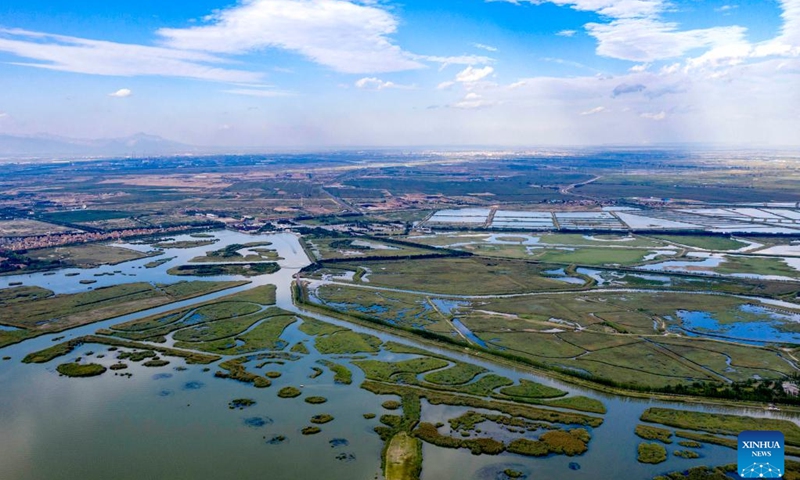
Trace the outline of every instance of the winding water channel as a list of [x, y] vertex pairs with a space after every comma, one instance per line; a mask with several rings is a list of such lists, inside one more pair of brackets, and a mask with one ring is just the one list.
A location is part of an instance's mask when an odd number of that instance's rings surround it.
[[[670, 403], [605, 394], [473, 357], [467, 353], [435, 348], [404, 338], [303, 310], [292, 303], [291, 283], [298, 270], [310, 263], [296, 236], [287, 233], [255, 236], [225, 231], [213, 233], [220, 240], [212, 246], [181, 250], [168, 248], [160, 258], [175, 258], [156, 268], [143, 268], [153, 257], [91, 270], [68, 269], [52, 275], [36, 274], [0, 278], [0, 288], [15, 282], [41, 286], [61, 294], [88, 289], [77, 282], [82, 278], [98, 279], [92, 287], [128, 282], [172, 283], [179, 280], [165, 271], [203, 253], [235, 243], [270, 241], [282, 259], [279, 273], [252, 278], [248, 285], [37, 338], [1, 350], [0, 377], [0, 479], [268, 478], [272, 479], [382, 479], [380, 464], [381, 441], [372, 429], [379, 423], [363, 418], [363, 413], [389, 414], [380, 405], [387, 399], [357, 388], [365, 377], [347, 358], [322, 355], [313, 348], [313, 340], [292, 324], [281, 336], [289, 345], [305, 340], [311, 354], [273, 367], [282, 374], [267, 390], [213, 377], [215, 365], [208, 371], [175, 359], [166, 367], [148, 368], [133, 363], [127, 371], [132, 377], [107, 374], [91, 379], [67, 379], [54, 372], [59, 360], [42, 365], [25, 365], [19, 361], [28, 353], [52, 346], [57, 336], [67, 340], [124, 322], [193, 305], [265, 284], [276, 284], [278, 307], [402, 344], [416, 346], [458, 360], [480, 365], [500, 375], [516, 380], [523, 378], [603, 401], [608, 410], [603, 426], [593, 430], [588, 452], [578, 457], [531, 458], [507, 453], [496, 456], [474, 456], [467, 450], [451, 450], [424, 444], [423, 479], [497, 479], [502, 470], [511, 466], [533, 478], [614, 478], [647, 479], [662, 473], [696, 466], [735, 463], [736, 451], [719, 446], [704, 445], [699, 459], [671, 458], [661, 465], [644, 465], [636, 462], [636, 447], [641, 440], [632, 433], [644, 409], [654, 406], [788, 419], [799, 424], [797, 416], [785, 412]], [[307, 378], [320, 357], [348, 365], [353, 370], [353, 385], [335, 385], [330, 371], [315, 379]], [[423, 401], [422, 421], [443, 422], [467, 410], [461, 407], [433, 406]], [[300, 399], [280, 399], [276, 390], [289, 385], [301, 387], [305, 395], [319, 395], [329, 398], [324, 405], [308, 405]], [[317, 436], [304, 436], [299, 433], [313, 414], [330, 413], [336, 418]], [[100, 362], [113, 363], [113, 354], [101, 345], [83, 345], [66, 358], [106, 355]], [[243, 410], [228, 409], [228, 401], [242, 397], [256, 399], [257, 405]], [[402, 360], [410, 356], [383, 351], [373, 358], [389, 361]], [[128, 246], [149, 251], [146, 245]], [[115, 274], [95, 277], [96, 272]], [[241, 279], [235, 276], [212, 279]]]

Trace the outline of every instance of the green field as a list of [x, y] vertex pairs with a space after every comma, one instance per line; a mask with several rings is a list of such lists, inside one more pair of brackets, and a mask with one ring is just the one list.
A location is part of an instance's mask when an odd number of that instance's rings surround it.
[[[649, 250], [643, 249], [578, 247], [574, 247], [574, 251], [550, 248], [541, 250], [534, 250], [533, 259], [544, 262], [551, 263], [586, 265], [592, 266], [613, 265], [634, 265], [642, 262], [645, 256], [649, 254]], [[669, 258], [661, 256], [660, 259]]]
[[748, 245], [747, 243], [741, 242], [729, 237], [715, 236], [665, 235], [656, 235], [652, 237], [658, 239], [674, 244], [687, 246], [705, 250], [720, 251], [724, 251], [737, 250]]
[[[370, 262], [369, 266], [373, 273], [369, 275], [370, 285], [393, 288], [415, 290], [441, 294], [486, 294], [519, 293], [542, 290], [556, 290], [567, 289], [568, 285], [541, 275], [546, 268], [536, 264], [499, 259], [475, 258], [439, 258], [433, 259]], [[337, 265], [355, 272], [359, 264], [348, 263]]]

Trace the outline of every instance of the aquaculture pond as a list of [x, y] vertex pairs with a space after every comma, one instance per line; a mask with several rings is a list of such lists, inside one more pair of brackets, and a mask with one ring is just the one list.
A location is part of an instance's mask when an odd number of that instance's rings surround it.
[[[676, 442], [665, 446], [670, 454], [665, 462], [654, 466], [637, 462], [637, 447], [643, 440], [633, 432], [641, 416], [650, 406], [796, 420], [789, 413], [682, 405], [607, 395], [476, 358], [465, 352], [445, 350], [300, 309], [292, 303], [291, 283], [295, 274], [309, 262], [296, 236], [288, 234], [252, 236], [225, 231], [213, 233], [218, 242], [210, 247], [165, 250], [164, 257], [176, 257], [163, 265], [142, 269], [142, 259], [113, 267], [126, 275], [97, 277], [99, 283], [108, 281], [170, 283], [185, 279], [167, 274], [168, 269], [210, 251], [235, 243], [270, 242], [281, 259], [279, 272], [249, 278], [250, 284], [54, 334], [43, 335], [0, 350], [0, 385], [0, 479], [268, 478], [273, 479], [384, 479], [380, 456], [385, 443], [374, 428], [404, 428], [401, 421], [414, 413], [405, 396], [383, 392], [419, 385], [419, 421], [442, 436], [460, 441], [492, 436], [507, 449], [502, 453], [474, 455], [469, 448], [447, 448], [425, 441], [422, 445], [422, 478], [428, 480], [453, 478], [477, 480], [507, 478], [506, 471], [518, 472], [526, 478], [617, 478], [622, 471], [629, 479], [643, 479], [700, 465], [717, 465], [735, 462], [736, 450], [708, 443], [698, 450], [700, 459], [675, 457]], [[196, 305], [266, 285], [275, 285], [275, 305], [244, 309], [226, 321], [237, 333], [227, 336], [220, 323], [213, 323], [222, 343], [206, 342], [191, 349], [217, 355], [207, 364], [193, 364], [162, 350], [173, 345], [188, 348], [175, 337], [196, 327]], [[21, 363], [27, 355], [119, 324], [152, 318], [168, 326], [182, 318], [192, 320], [167, 336], [166, 343], [145, 343], [137, 349], [89, 342], [44, 363]], [[574, 442], [580, 428], [589, 436], [587, 451], [573, 455], [553, 454], [537, 457], [509, 452], [511, 444], [524, 446], [551, 431]], [[64, 294], [87, 289], [77, 281], [93, 271], [79, 271], [80, 276], [66, 277], [72, 269], [51, 275], [27, 275], [3, 278], [4, 282], [22, 281]], [[508, 394], [544, 396], [518, 404], [551, 420], [526, 420], [514, 413], [498, 412], [490, 399]], [[58, 374], [59, 365], [80, 361], [109, 369], [92, 378], [69, 378]], [[405, 368], [404, 384], [369, 380], [365, 371], [380, 378], [387, 371]], [[483, 415], [470, 431], [451, 422], [465, 417]], [[461, 305], [459, 301], [435, 302], [436, 308], [454, 314]], [[442, 392], [470, 399], [471, 405], [450, 405]], [[263, 380], [238, 381], [230, 377], [243, 371]], [[238, 275], [203, 279], [241, 279]], [[259, 343], [262, 348], [240, 353]], [[188, 310], [182, 315], [171, 313], [176, 309]], [[243, 297], [242, 304], [259, 300]]]

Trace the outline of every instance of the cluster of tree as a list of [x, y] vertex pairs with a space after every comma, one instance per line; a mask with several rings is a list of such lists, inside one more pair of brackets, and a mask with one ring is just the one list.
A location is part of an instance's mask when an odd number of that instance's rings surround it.
[[0, 250], [0, 273], [6, 273], [15, 272], [23, 269], [28, 272], [54, 269], [61, 266], [61, 260], [49, 260], [37, 259], [26, 256], [24, 251], [16, 252]]

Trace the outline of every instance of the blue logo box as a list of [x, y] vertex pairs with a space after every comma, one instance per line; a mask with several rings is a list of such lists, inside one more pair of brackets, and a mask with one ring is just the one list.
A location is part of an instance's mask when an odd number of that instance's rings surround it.
[[784, 471], [784, 435], [777, 431], [743, 431], [738, 437], [738, 475], [743, 478], [782, 478]]

